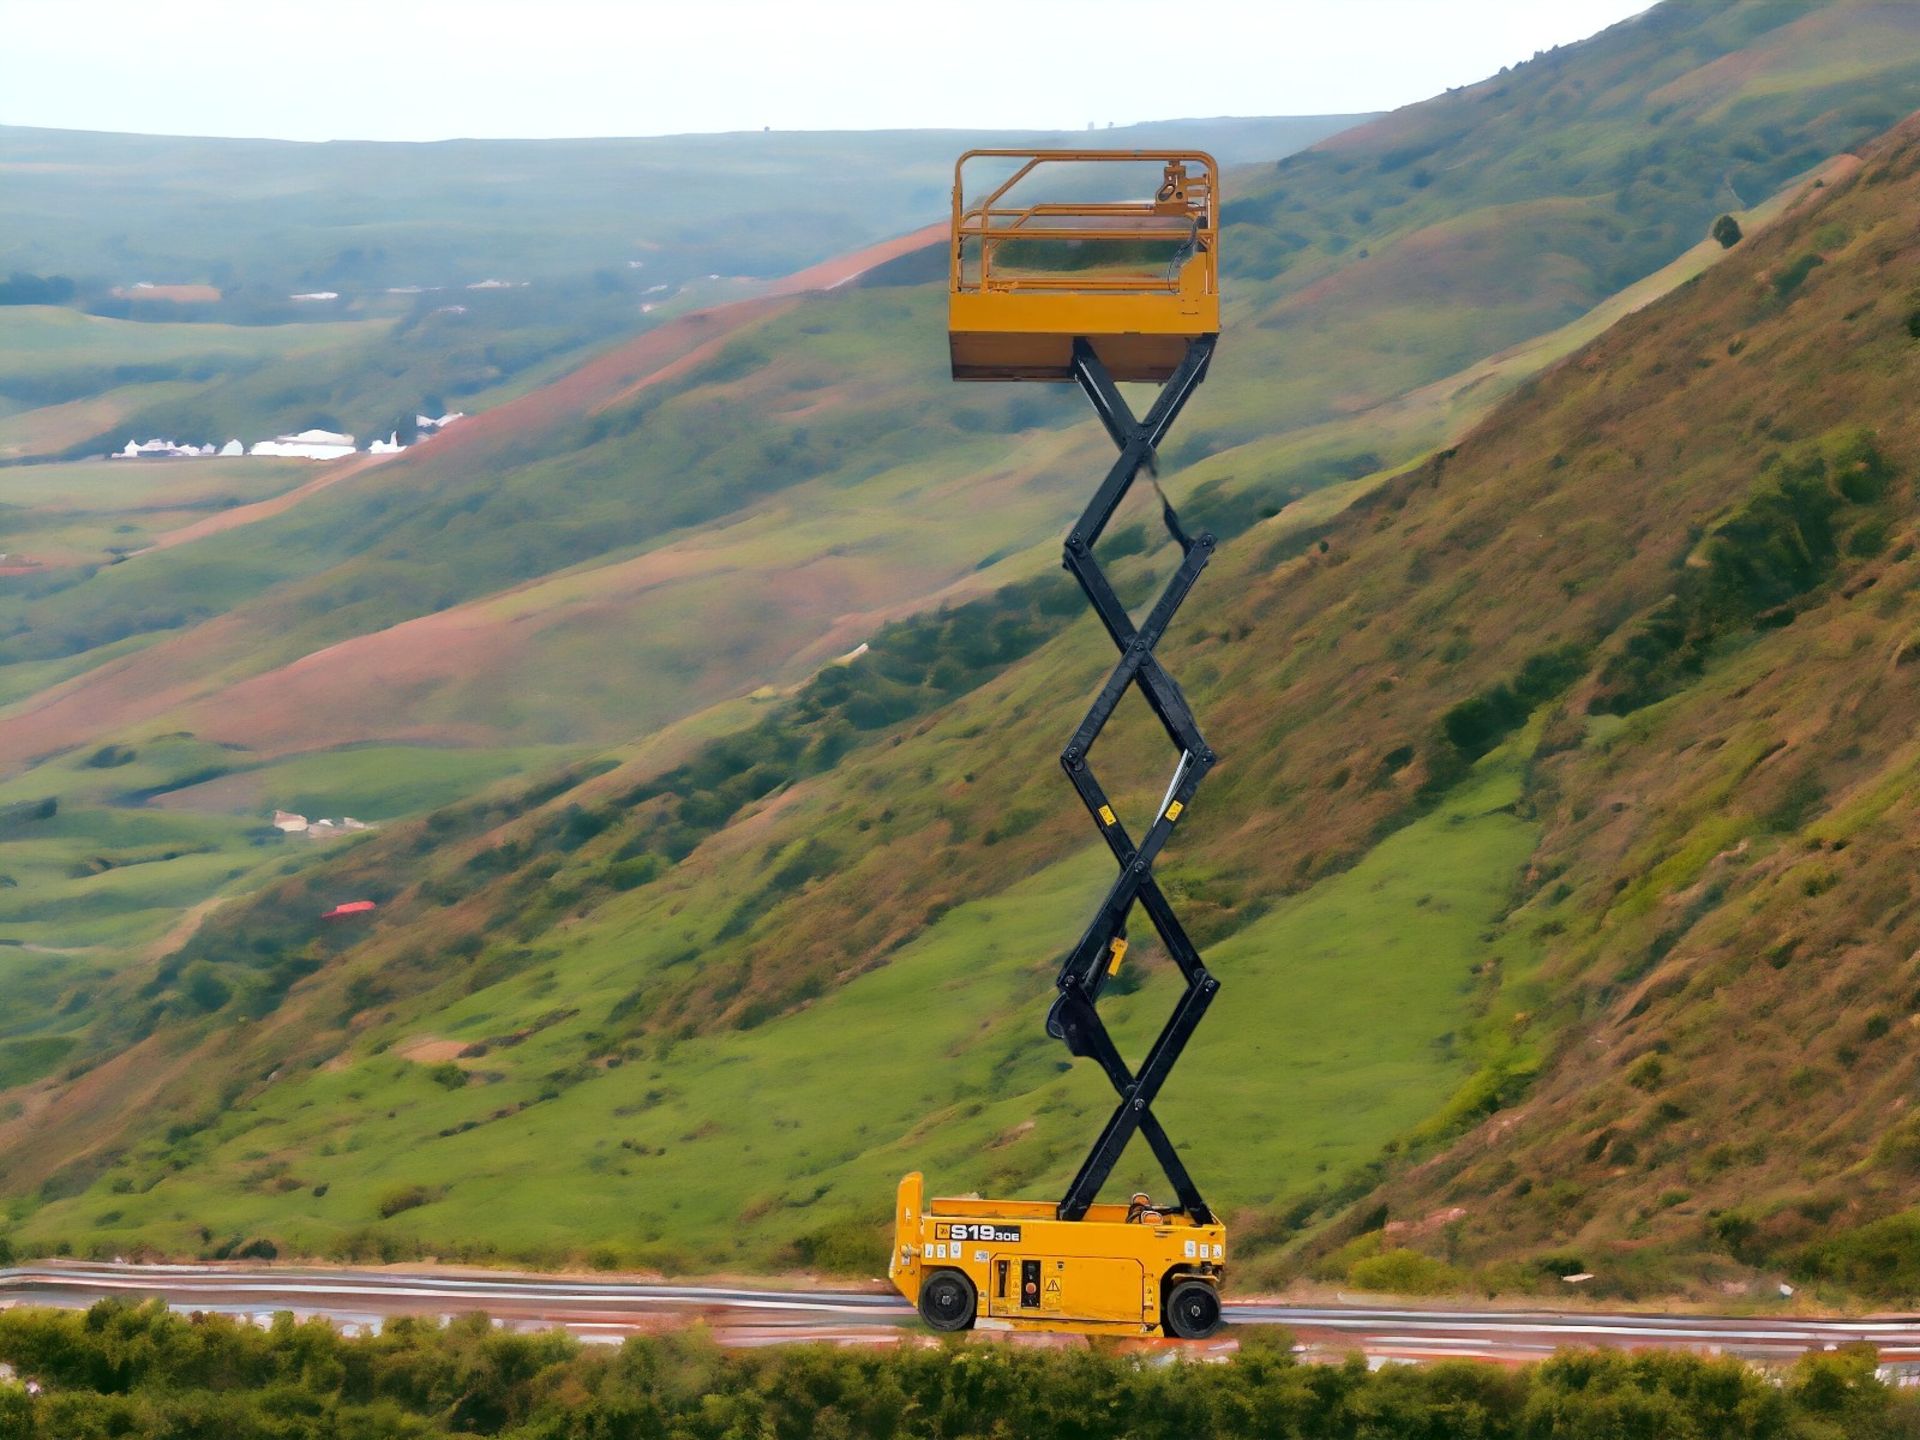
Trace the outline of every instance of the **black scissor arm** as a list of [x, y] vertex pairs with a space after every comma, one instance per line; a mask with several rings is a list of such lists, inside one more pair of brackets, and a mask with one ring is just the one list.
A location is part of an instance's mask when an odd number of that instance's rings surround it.
[[[1144, 1136], [1193, 1221], [1208, 1224], [1213, 1216], [1150, 1107], [1218, 989], [1153, 876], [1152, 866], [1215, 760], [1181, 691], [1153, 653], [1214, 551], [1212, 535], [1188, 536], [1163, 496], [1163, 523], [1183, 554], [1179, 566], [1137, 627], [1095, 558], [1094, 547], [1142, 469], [1157, 465], [1157, 449], [1207, 370], [1215, 341], [1209, 336], [1194, 342], [1143, 418], [1137, 419], [1088, 343], [1074, 342], [1073, 372], [1120, 454], [1066, 539], [1064, 560], [1121, 656], [1060, 757], [1063, 767], [1114, 856], [1119, 872], [1086, 930], [1061, 963], [1047, 1029], [1076, 1055], [1094, 1058], [1121, 1099], [1058, 1206], [1060, 1219], [1083, 1219], [1136, 1130]], [[1182, 974], [1186, 988], [1136, 1073], [1127, 1067], [1098, 1013], [1097, 997], [1124, 952], [1126, 921], [1138, 903]], [[1089, 758], [1099, 736], [1129, 688], [1137, 688], [1181, 756], [1161, 806], [1136, 845], [1116, 814]]]

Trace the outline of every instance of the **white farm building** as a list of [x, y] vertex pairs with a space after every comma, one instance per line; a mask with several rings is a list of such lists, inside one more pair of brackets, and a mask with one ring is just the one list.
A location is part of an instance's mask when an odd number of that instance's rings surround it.
[[256, 442], [250, 450], [251, 455], [326, 460], [341, 458], [356, 452], [354, 436], [318, 429], [309, 429], [290, 435], [283, 435], [271, 440]]

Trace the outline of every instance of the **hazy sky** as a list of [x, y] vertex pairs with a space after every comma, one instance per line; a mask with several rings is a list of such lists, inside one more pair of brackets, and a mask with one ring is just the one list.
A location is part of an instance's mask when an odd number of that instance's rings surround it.
[[717, 130], [930, 127], [1060, 128], [1181, 116], [1342, 113], [1395, 107], [1482, 77], [1551, 45], [1575, 40], [1646, 8], [1649, 0], [987, 0], [985, 4], [896, 0], [142, 0], [0, 0], [0, 123], [146, 132], [309, 139], [636, 135]]

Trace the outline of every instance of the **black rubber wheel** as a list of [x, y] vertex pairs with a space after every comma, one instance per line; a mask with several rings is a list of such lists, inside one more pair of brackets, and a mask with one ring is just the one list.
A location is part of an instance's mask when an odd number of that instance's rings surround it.
[[977, 1294], [974, 1284], [964, 1273], [950, 1269], [937, 1269], [928, 1274], [922, 1283], [918, 1304], [919, 1313], [932, 1328], [942, 1331], [958, 1331], [971, 1328], [976, 1315]]
[[1222, 1308], [1218, 1290], [1214, 1285], [1202, 1280], [1188, 1279], [1173, 1286], [1166, 1298], [1163, 1309], [1163, 1322], [1167, 1332], [1178, 1338], [1194, 1340], [1205, 1339], [1217, 1332], [1222, 1323]]

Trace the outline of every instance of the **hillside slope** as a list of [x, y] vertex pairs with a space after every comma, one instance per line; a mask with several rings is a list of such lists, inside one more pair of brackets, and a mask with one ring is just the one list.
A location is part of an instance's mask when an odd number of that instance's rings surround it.
[[[1544, 1055], [1567, 1067], [1404, 1185], [1449, 1174], [1457, 1258], [1503, 1258], [1530, 1242], [1558, 1257], [1572, 1238], [1560, 1164], [1522, 1157], [1517, 1169], [1552, 1199], [1531, 1237], [1502, 1203], [1482, 1232], [1486, 1186], [1466, 1163], [1515, 1166], [1498, 1148], [1540, 1133], [1562, 1086], [1577, 1122], [1612, 1082], [1655, 1123], [1673, 1078], [1643, 1062], [1679, 975], [1726, 976], [1670, 936], [1652, 987], [1622, 976], [1679, 905], [1709, 932], [1747, 907], [1737, 885], [1702, 902], [1701, 873], [1734, 865], [1799, 909], [1811, 866], [1842, 917], [1900, 916], [1858, 895], [1898, 868], [1902, 836], [1850, 875], [1832, 848], [1890, 820], [1911, 741], [1901, 698], [1912, 550], [1903, 537], [1920, 442], [1898, 405], [1917, 358], [1908, 325], [1920, 263], [1902, 219], [1920, 191], [1920, 126], [1837, 191], [1668, 303], [1624, 323], [1440, 460], [1377, 493], [1300, 555], [1283, 514], [1223, 559], [1199, 639], [1176, 660], [1230, 763], [1183, 843], [1224, 864], [1208, 874], [1176, 855], [1168, 873], [1206, 923], [1209, 903], [1286, 888], [1356, 844], [1367, 858], [1237, 928], [1212, 954], [1231, 992], [1194, 1051], [1212, 1086], [1181, 1084], [1166, 1108], [1205, 1173], [1242, 1203], [1265, 1198], [1305, 1214], [1385, 1141], [1444, 1141], [1451, 1123], [1511, 1101]], [[986, 902], [949, 909], [876, 971], [823, 992], [798, 963], [843, 964], [888, 947], [854, 916], [885, 892], [939, 898], [1020, 869], [1076, 832], [1038, 817], [1048, 780], [993, 719], [1052, 691], [1035, 665], [988, 687], [897, 750], [848, 763], [759, 807], [582, 928], [551, 921], [671, 837], [712, 777], [685, 776], [630, 829], [614, 809], [563, 809], [465, 848], [470, 819], [430, 826], [436, 873], [360, 951], [302, 983], [238, 1053], [310, 1073], [124, 1160], [117, 1180], [28, 1222], [29, 1237], [86, 1215], [117, 1243], [171, 1233], [168, 1213], [211, 1231], [377, 1255], [412, 1245], [559, 1255], [598, 1235], [608, 1256], [699, 1267], [762, 1255], [751, 1236], [791, 1234], [790, 1208], [855, 1206], [903, 1163], [933, 1163], [959, 1183], [1032, 1184], [1063, 1162], [1102, 1101], [1031, 1029], [1051, 952], [1069, 936], [1105, 864], [1087, 851]], [[1835, 1166], [1904, 1153], [1886, 1135], [1884, 1098], [1741, 1075], [1725, 1062], [1690, 1086], [1692, 1107], [1738, 1085], [1756, 1138], [1789, 1125], [1863, 1131]], [[1743, 1131], [1716, 1109], [1711, 1133], [1735, 1161], [1681, 1137], [1643, 1172], [1609, 1165], [1582, 1188], [1597, 1214], [1692, 1167], [1738, 1169]], [[1697, 658], [1651, 678], [1621, 669], [1677, 602], [1698, 625]], [[1832, 789], [1797, 765], [1755, 778], [1756, 726], [1849, 766], [1858, 778]], [[1606, 976], [1631, 1035], [1592, 1052], [1589, 987], [1558, 978], [1565, 966]], [[915, 791], [909, 777], [935, 747], [1019, 778]], [[443, 980], [405, 921], [474, 929], [465, 976]], [[1855, 953], [1842, 989], [1911, 984], [1877, 955], [1906, 946], [1898, 923]], [[913, 1012], [939, 1067], [837, 1037], [874, 1034]], [[562, 857], [559, 870], [492, 894], [473, 877], [517, 852]], [[1861, 990], [1825, 1028], [1841, 1047], [1895, 1003]], [[774, 978], [820, 997], [785, 1020], [739, 1003]], [[1793, 720], [1728, 699], [1766, 673], [1794, 689]], [[685, 940], [706, 952], [744, 934], [743, 973], [686, 972]], [[1843, 377], [1803, 383], [1849, 312], [1856, 341]], [[802, 1232], [797, 1255], [835, 1261], [858, 1241], [829, 1224]], [[307, 883], [252, 920], [298, 926], [325, 894]], [[1884, 1026], [1876, 1074], [1908, 1084], [1914, 1047]], [[1690, 1197], [1665, 1205], [1681, 1249], [1699, 1251], [1701, 1213]], [[410, 970], [471, 995], [400, 999]], [[329, 883], [376, 886], [392, 851], [333, 876]], [[1589, 1252], [1613, 1289], [1671, 1279], [1679, 1272], [1616, 1271]], [[1092, 638], [1079, 626], [1040, 657], [1065, 669]], [[635, 1234], [621, 1197], [650, 1195], [666, 1210]], [[1271, 1122], [1276, 1089], [1318, 1120], [1306, 1129]], [[498, 1023], [563, 991], [565, 1003], [508, 1033]], [[765, 888], [730, 908], [717, 897], [756, 869]], [[1291, 642], [1277, 691], [1260, 636]], [[163, 1073], [164, 1045], [127, 1058], [149, 1081]], [[1806, 514], [1823, 514], [1828, 538], [1800, 553]], [[1860, 723], [1832, 726], [1828, 697], [1845, 693]], [[1824, 988], [1774, 999], [1830, 1012]], [[1736, 807], [1716, 774], [1729, 767], [1747, 784]], [[1846, 958], [1809, 932], [1831, 975]], [[550, 939], [517, 951], [500, 927]], [[876, 820], [885, 851], [854, 849]], [[369, 1020], [393, 1048], [352, 1038]], [[1702, 1018], [1694, 1043], [1727, 1040]]]
[[[50, 562], [0, 587], [0, 743], [10, 768], [3, 800], [69, 805], [73, 834], [7, 867], [56, 879], [45, 905], [0, 904], [4, 938], [73, 951], [111, 969], [215, 890], [245, 888], [264, 856], [246, 836], [276, 806], [386, 820], [639, 734], [731, 730], [896, 616], [1050, 570], [1052, 529], [1106, 444], [1067, 394], [953, 386], [944, 378], [937, 289], [890, 265], [865, 285], [787, 305], [735, 306], [714, 333], [689, 315], [398, 460], [130, 545], [152, 522], [146, 514], [101, 514], [97, 556], [36, 546], [68, 533], [69, 517], [31, 518], [22, 549]], [[1331, 149], [1229, 174], [1231, 348], [1168, 454], [1190, 515], [1228, 536], [1306, 492], [1383, 476], [1457, 434], [1527, 375], [1717, 254], [1700, 236], [1731, 174], [1745, 199], [1863, 135], [1880, 111], [1920, 104], [1920, 14], [1901, 6], [1736, 7], [1680, 5], [1382, 122]], [[128, 891], [125, 925], [71, 927], [92, 893]], [[1663, 181], [1620, 161], [1643, 129], [1658, 133]], [[1752, 94], [1731, 107], [1710, 81], [1737, 55]], [[1414, 144], [1435, 159], [1429, 174], [1407, 157]], [[154, 809], [192, 817], [170, 833]], [[138, 757], [103, 773], [92, 756]]]
[[[1272, 507], [1274, 493], [1399, 463], [1444, 440], [1453, 413], [1354, 427], [1364, 413], [1573, 320], [1692, 245], [1719, 210], [1751, 204], [1920, 103], [1920, 18], [1908, 6], [1673, 6], [1491, 81], [1401, 112], [1320, 149], [1229, 177], [1232, 351], [1169, 458], [1219, 460], [1194, 480]], [[64, 583], [6, 618], [35, 639], [0, 652], [3, 663], [221, 619], [207, 637], [176, 637], [141, 682], [157, 692], [193, 674], [204, 693], [370, 632], [583, 564], [616, 566], [679, 537], [738, 524], [765, 495], [814, 509], [829, 492], [951, 461], [955, 477], [996, 471], [1055, 506], [1066, 453], [1023, 455], [1034, 430], [1079, 421], [1070, 401], [1054, 395], [1007, 397], [944, 382], [935, 290], [912, 286], [836, 296], [799, 317], [772, 316], [722, 358], [651, 395], [581, 400], [562, 380], [477, 452], [427, 448], [249, 536]], [[587, 735], [503, 719], [488, 727], [503, 740], [618, 739], [644, 723], [624, 691], [572, 706]], [[837, 639], [814, 627], [815, 645], [788, 644], [786, 665], [741, 667], [755, 681], [801, 679]], [[1012, 528], [976, 535], [969, 563], [1006, 557]], [[1750, 96], [1730, 100], [1712, 81], [1737, 54]], [[1073, 454], [1098, 455], [1099, 438], [1088, 423], [1072, 423]], [[434, 717], [403, 715], [393, 725], [430, 735]], [[93, 734], [119, 722], [118, 706], [99, 704]], [[573, 668], [574, 693], [583, 700], [594, 688]], [[250, 743], [240, 720], [222, 740]]]
[[[1799, 702], [1857, 691], [1856, 626], [1901, 684], [1903, 514], [1920, 451], [1901, 406], [1914, 365], [1913, 134], [1901, 133], [1808, 204], [1531, 385], [1465, 441], [1398, 475], [1265, 467], [1261, 441], [1197, 464], [1175, 492], [1234, 532], [1168, 654], [1226, 761], [1163, 867], [1229, 992], [1166, 1101], [1167, 1124], [1273, 1275], [1292, 1241], [1317, 1265], [1364, 1266], [1391, 1232], [1515, 1285], [1559, 1282], [1531, 1261], [1571, 1236], [1655, 1258], [1595, 1267], [1616, 1288], [1702, 1275], [1713, 1183], [1745, 1186], [1739, 1152], [1633, 1234], [1622, 1203], [1691, 1164], [1694, 1147], [1635, 1141], [1646, 1178], [1602, 1144], [1575, 1180], [1554, 1147], [1594, 1147], [1584, 1096], [1660, 1085], [1630, 1044], [1579, 1048], [1612, 999], [1594, 980], [1654, 951], [1640, 1022], [1682, 993], [1692, 944], [1670, 919], [1744, 916], [1735, 886], [1691, 868], [1745, 839], [1756, 862], [1790, 852], [1843, 793], [1836, 773], [1729, 800], [1705, 780], [1745, 751], [1712, 732], [1755, 658], [1792, 641], [1832, 668]], [[724, 739], [605, 762], [396, 827], [218, 917], [134, 984], [49, 995], [92, 1023], [66, 1072], [21, 1061], [18, 1112], [0, 1136], [22, 1242], [225, 1250], [260, 1240], [303, 1251], [581, 1256], [699, 1269], [800, 1260], [865, 1270], [892, 1175], [920, 1164], [944, 1187], [1052, 1188], [1107, 1102], [1038, 1032], [1052, 959], [1099, 892], [1104, 864], [1064, 802], [1051, 752], [1107, 662], [1103, 640], [1037, 566], [958, 606], [879, 628], [866, 657], [824, 670]], [[1899, 1141], [1874, 1162], [1886, 1101], [1819, 1085], [1791, 1091], [1807, 1124], [1842, 1127], [1810, 1186], [1836, 1186], [1849, 1163], [1905, 1165]], [[1720, 1227], [1749, 1260], [1872, 1215], [1799, 1196], [1795, 1233], [1759, 1214]], [[1122, 801], [1152, 805], [1165, 758], [1138, 715], [1112, 741]], [[1865, 775], [1905, 743], [1892, 690], [1832, 752]], [[1744, 1113], [1662, 1094], [1706, 1134], [1782, 1125], [1759, 1089]], [[1165, 981], [1149, 952], [1118, 1012], [1129, 1044], [1151, 1033]], [[1854, 883], [1824, 838], [1817, 886], [1789, 865], [1780, 903], [1821, 904]], [[1913, 1057], [1890, 1000], [1860, 1018], [1897, 1076]], [[1162, 564], [1129, 516], [1113, 548], [1134, 594]], [[366, 934], [317, 919], [333, 902], [367, 896], [382, 906]], [[1679, 774], [1671, 803], [1637, 805], [1619, 777]], [[1708, 737], [1678, 754], [1647, 739], [1667, 715]], [[1460, 1199], [1474, 1202], [1426, 1232], [1381, 1229]], [[1389, 1210], [1345, 1207], [1386, 1178]], [[1777, 725], [1792, 744], [1818, 719], [1795, 711]], [[1721, 832], [1752, 803], [1752, 835]], [[1488, 1168], [1515, 1165], [1491, 1204]]]
[[[1696, 295], [1621, 326], [1558, 380], [1475, 437], [1473, 476], [1501, 497], [1497, 510], [1467, 494], [1424, 523], [1409, 512], [1389, 530], [1410, 552], [1499, 577], [1501, 609], [1567, 592], [1563, 625], [1530, 627], [1535, 644], [1581, 644], [1585, 672], [1532, 722], [1526, 801], [1543, 834], [1501, 934], [1537, 937], [1539, 969], [1507, 977], [1487, 1022], [1556, 1035], [1556, 1061], [1520, 1108], [1496, 1117], [1390, 1190], [1396, 1209], [1415, 1217], [1455, 1202], [1468, 1210], [1433, 1237], [1463, 1261], [1552, 1249], [1628, 1288], [1659, 1280], [1677, 1253], [1712, 1274], [1761, 1267], [1799, 1282], [1833, 1280], [1882, 1299], [1920, 1293], [1914, 1099], [1920, 1056], [1920, 915], [1909, 874], [1920, 823], [1914, 804], [1919, 432], [1910, 397], [1920, 370], [1920, 247], [1910, 220], [1920, 196], [1920, 125], [1909, 123], [1826, 206], [1758, 244], [1744, 266], [1704, 277]], [[1568, 542], [1578, 532], [1617, 570], [1637, 560], [1665, 571], [1632, 601], [1600, 602]], [[1503, 533], [1480, 540], [1497, 512]]]

